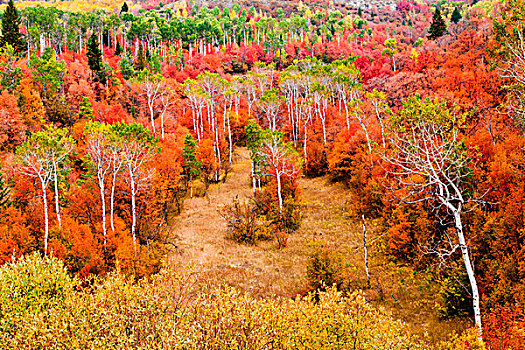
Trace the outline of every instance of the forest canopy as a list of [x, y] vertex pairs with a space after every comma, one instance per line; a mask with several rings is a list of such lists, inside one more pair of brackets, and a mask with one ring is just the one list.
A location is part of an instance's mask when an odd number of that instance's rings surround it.
[[[230, 342], [241, 349], [276, 342], [274, 348], [340, 346], [354, 342], [356, 348], [439, 346], [435, 340], [416, 339], [395, 317], [408, 299], [406, 276], [391, 280], [378, 272], [381, 265], [392, 275], [408, 270], [426, 299], [414, 300], [440, 324], [462, 334], [445, 336], [449, 348], [485, 346], [494, 349], [522, 349], [525, 294], [523, 250], [525, 199], [524, 174], [525, 78], [525, 3], [521, 0], [495, 1], [377, 1], [369, 4], [314, 1], [216, 3], [203, 1], [145, 2], [10, 2], [3, 7], [0, 45], [0, 290], [2, 323], [2, 347], [31, 347], [35, 344], [75, 341], [76, 346], [148, 347], [148, 336], [171, 348]], [[300, 266], [302, 277], [286, 280], [287, 288], [303, 295], [295, 299], [264, 294], [260, 300], [227, 278], [191, 286], [180, 281], [193, 278], [186, 265], [194, 262], [178, 229], [186, 230], [209, 245], [198, 227], [208, 219], [209, 230], [220, 236], [219, 257], [232, 246], [264, 262], [283, 254], [297, 259], [285, 269]], [[317, 203], [324, 188], [346, 197], [335, 218], [330, 203]], [[129, 337], [100, 336], [95, 345], [88, 339], [106, 322]], [[329, 235], [339, 231], [338, 243], [345, 240], [339, 222], [348, 224], [358, 243], [334, 244]], [[203, 340], [215, 320], [230, 317], [232, 321], [217, 324], [217, 338]], [[227, 204], [213, 196], [234, 186]], [[17, 287], [35, 298], [11, 298]], [[187, 216], [195, 218], [193, 227], [178, 227]], [[185, 305], [173, 307], [168, 300], [180, 296]], [[376, 307], [393, 305], [394, 317]], [[406, 299], [384, 293], [385, 285]], [[313, 231], [313, 220], [329, 234]], [[169, 266], [175, 257], [184, 272]], [[164, 312], [154, 306], [160, 299]], [[118, 324], [120, 316], [131, 324]], [[67, 328], [52, 329], [54, 322]], [[222, 263], [211, 270], [226, 269]]]

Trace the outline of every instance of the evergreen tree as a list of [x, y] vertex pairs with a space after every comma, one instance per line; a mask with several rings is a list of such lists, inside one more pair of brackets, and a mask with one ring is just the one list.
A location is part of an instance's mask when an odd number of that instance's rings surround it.
[[439, 6], [434, 13], [432, 22], [429, 29], [429, 38], [433, 40], [438, 38], [442, 36], [446, 33], [447, 27], [445, 22], [442, 17], [440, 9], [439, 10]]
[[451, 22], [455, 23], [456, 25], [462, 18], [462, 16], [458, 8], [459, 7], [455, 7], [455, 8], [451, 16]]
[[9, 202], [10, 192], [9, 187], [7, 187], [3, 181], [3, 176], [1, 168], [0, 169], [0, 207], [2, 207], [6, 206]]
[[128, 80], [134, 76], [136, 72], [133, 66], [133, 62], [131, 58], [129, 52], [128, 54], [124, 54], [122, 58], [119, 63], [120, 70], [124, 78]]
[[362, 10], [360, 6], [358, 9], [358, 13], [357, 13], [359, 17], [362, 17]]
[[137, 71], [141, 71], [145, 69], [147, 65], [147, 60], [144, 54], [143, 48], [141, 44], [139, 42], [139, 48], [137, 58], [135, 63], [135, 67]]
[[88, 97], [84, 96], [82, 96], [82, 100], [79, 104], [79, 109], [78, 116], [79, 114], [79, 119], [93, 119], [93, 116], [92, 105]]
[[21, 21], [19, 14], [14, 5], [13, 0], [10, 0], [2, 18], [2, 35], [0, 38], [0, 47], [5, 47], [8, 43], [14, 48], [17, 53], [23, 52], [26, 50], [26, 46], [19, 30], [20, 25]]
[[105, 78], [102, 72], [102, 55], [96, 35], [93, 33], [90, 37], [88, 41], [87, 53], [86, 53], [88, 60], [88, 64], [93, 73], [98, 79], [101, 83], [105, 84]]
[[198, 153], [196, 148], [197, 142], [193, 138], [191, 134], [187, 134], [184, 142], [184, 146], [182, 152], [183, 161], [183, 165], [184, 171], [190, 183], [190, 199], [193, 195], [193, 189], [192, 182], [194, 176], [199, 176], [201, 172], [201, 165], [202, 161], [198, 161], [197, 158]]
[[0, 64], [0, 66], [4, 68], [0, 72], [0, 84], [2, 88], [7, 89], [11, 94], [20, 84], [21, 80], [23, 77], [23, 73], [21, 68], [15, 65], [16, 61], [15, 49], [8, 43], [7, 43], [2, 50], [0, 50], [6, 60], [5, 62]]
[[118, 40], [117, 41], [115, 51], [115, 55], [120, 56], [120, 55], [122, 52], [123, 51], [121, 46]]
[[120, 13], [122, 14], [123, 13], [127, 13], [129, 10], [128, 6], [126, 2], [124, 2], [121, 8], [121, 9]]

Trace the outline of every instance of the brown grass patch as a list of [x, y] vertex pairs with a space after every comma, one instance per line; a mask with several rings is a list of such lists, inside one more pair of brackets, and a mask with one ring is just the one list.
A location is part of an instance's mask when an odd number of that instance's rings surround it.
[[[424, 273], [419, 273], [408, 267], [395, 264], [388, 260], [373, 243], [369, 248], [371, 283], [367, 289], [362, 244], [362, 228], [360, 223], [352, 219], [348, 213], [349, 193], [343, 185], [330, 182], [327, 177], [311, 179], [305, 178], [299, 180], [302, 188], [303, 219], [301, 228], [289, 238], [287, 248], [279, 250], [273, 241], [259, 242], [255, 245], [238, 244], [226, 238], [226, 223], [217, 210], [222, 206], [231, 202], [236, 195], [242, 202], [251, 196], [249, 152], [242, 148], [237, 150], [235, 163], [226, 182], [212, 185], [206, 197], [187, 199], [182, 214], [177, 218], [172, 230], [177, 239], [178, 250], [170, 257], [183, 265], [189, 261], [199, 266], [208, 280], [213, 283], [227, 284], [261, 297], [276, 295], [290, 297], [305, 293], [307, 289], [306, 264], [315, 247], [321, 245], [342, 252], [348, 269], [352, 288], [365, 287], [366, 298], [375, 305], [384, 307], [396, 317], [408, 323], [414, 332], [432, 344], [447, 339], [451, 331], [462, 332], [466, 326], [464, 321], [440, 321], [434, 309], [436, 288]], [[369, 241], [378, 242], [373, 223], [368, 223]]]

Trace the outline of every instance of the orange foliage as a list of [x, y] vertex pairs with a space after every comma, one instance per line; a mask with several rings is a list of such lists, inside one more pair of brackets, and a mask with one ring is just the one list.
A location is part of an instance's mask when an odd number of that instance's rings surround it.
[[0, 210], [0, 264], [11, 260], [14, 255], [17, 258], [36, 249], [36, 241], [29, 231], [24, 214], [18, 209], [17, 209], [12, 206], [9, 206]]
[[12, 150], [17, 146], [21, 144], [23, 140], [26, 127], [20, 114], [16, 97], [8, 93], [8, 90], [3, 90], [0, 95], [0, 151], [4, 152]]
[[90, 273], [97, 273], [101, 271], [102, 251], [100, 242], [95, 237], [87, 225], [78, 223], [73, 219], [67, 216], [62, 219], [62, 228], [54, 227], [50, 232], [50, 239], [49, 246], [54, 255], [63, 260], [70, 271], [75, 273], [79, 272], [83, 275]]
[[32, 88], [31, 82], [29, 78], [24, 78], [18, 88], [20, 109], [26, 127], [31, 131], [35, 131], [40, 129], [43, 122], [44, 121], [45, 111], [41, 98], [38, 92]]

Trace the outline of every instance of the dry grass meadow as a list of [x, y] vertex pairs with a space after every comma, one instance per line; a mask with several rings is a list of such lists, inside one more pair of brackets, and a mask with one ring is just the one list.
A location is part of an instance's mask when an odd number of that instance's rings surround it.
[[309, 292], [306, 276], [306, 268], [309, 257], [316, 248], [324, 247], [338, 252], [344, 263], [349, 289], [363, 288], [367, 299], [376, 306], [385, 307], [395, 317], [407, 322], [413, 331], [431, 344], [447, 339], [451, 332], [461, 332], [467, 325], [457, 320], [441, 321], [434, 310], [436, 287], [426, 274], [417, 272], [408, 267], [395, 264], [385, 257], [378, 245], [380, 241], [374, 231], [374, 223], [367, 223], [369, 245], [370, 285], [366, 284], [362, 243], [363, 237], [362, 225], [348, 214], [349, 193], [342, 184], [332, 182], [326, 177], [301, 179], [303, 214], [302, 227], [289, 238], [287, 248], [279, 249], [276, 242], [263, 240], [255, 245], [238, 244], [226, 238], [226, 224], [218, 210], [237, 196], [240, 201], [249, 200], [251, 192], [249, 153], [244, 147], [236, 150], [235, 162], [225, 183], [211, 185], [205, 197], [186, 198], [182, 214], [177, 217], [172, 229], [177, 242], [177, 247], [170, 256], [173, 264], [182, 266], [190, 263], [198, 267], [204, 278], [210, 282], [231, 285], [258, 297], [279, 296], [291, 297]]

